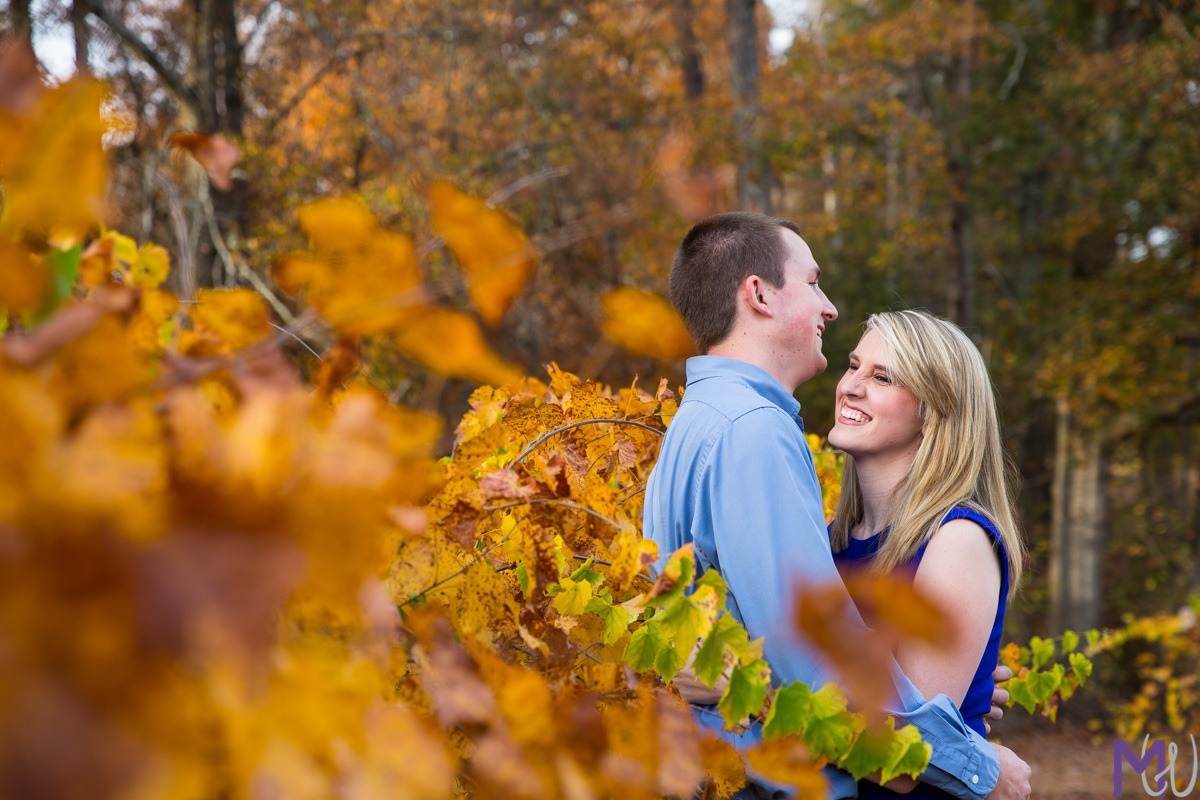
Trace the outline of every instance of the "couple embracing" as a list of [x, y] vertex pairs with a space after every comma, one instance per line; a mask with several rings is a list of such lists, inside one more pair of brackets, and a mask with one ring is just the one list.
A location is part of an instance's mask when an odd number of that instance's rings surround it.
[[[764, 656], [781, 682], [802, 681], [815, 689], [835, 678], [829, 666], [792, 631], [790, 610], [796, 586], [839, 580], [839, 570], [857, 567], [912, 576], [914, 587], [944, 608], [958, 633], [954, 647], [940, 652], [903, 640], [895, 650], [896, 717], [916, 726], [933, 749], [930, 766], [916, 784], [905, 778], [882, 787], [827, 767], [828, 798], [889, 796], [895, 790], [913, 797], [1022, 798], [1029, 796], [1029, 767], [1007, 748], [986, 742], [984, 716], [991, 714], [1000, 632], [1007, 599], [1019, 580], [1023, 554], [1014, 521], [990, 379], [978, 350], [957, 326], [919, 311], [873, 314], [836, 390], [836, 423], [827, 440], [847, 454], [837, 519], [826, 529], [820, 489], [793, 391], [827, 367], [821, 335], [838, 313], [819, 285], [820, 270], [795, 223], [740, 211], [712, 217], [696, 225], [683, 240], [672, 263], [670, 293], [702, 355], [688, 360], [686, 393], [668, 429], [647, 488], [643, 530], [664, 554], [694, 542], [697, 574], [710, 567], [721, 573], [729, 589], [727, 606], [754, 638], [764, 637]], [[770, 789], [751, 783], [737, 797], [770, 797]]]

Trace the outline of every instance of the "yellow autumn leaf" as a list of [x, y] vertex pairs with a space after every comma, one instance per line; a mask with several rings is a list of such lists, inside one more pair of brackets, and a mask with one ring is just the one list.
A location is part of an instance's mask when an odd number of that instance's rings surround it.
[[0, 179], [4, 184], [4, 203], [0, 227], [12, 231], [81, 233], [93, 227], [102, 212], [107, 166], [101, 143], [107, 127], [101, 115], [104, 88], [97, 81], [74, 79], [45, 93], [29, 117], [0, 110]]
[[142, 351], [152, 354], [161, 351], [170, 341], [169, 335], [173, 326], [168, 326], [164, 331], [164, 325], [180, 307], [179, 299], [172, 293], [161, 289], [151, 288], [143, 291], [139, 299], [138, 308], [130, 323], [130, 334], [136, 344]]
[[356, 336], [383, 332], [402, 325], [424, 310], [427, 298], [422, 286], [415, 248], [410, 238], [400, 234], [379, 230], [365, 240], [356, 252], [343, 254], [338, 280], [327, 291], [325, 296], [310, 296], [320, 312], [331, 325], [345, 335]]
[[240, 350], [270, 334], [269, 313], [265, 300], [258, 293], [248, 289], [203, 289], [198, 292], [190, 309], [190, 315], [196, 330], [208, 347], [192, 346], [193, 351], [229, 353]]
[[437, 372], [450, 377], [462, 378], [495, 385], [505, 385], [520, 380], [522, 373], [518, 367], [502, 359], [488, 346], [476, 321], [468, 315], [448, 309], [433, 309], [404, 327], [396, 334], [396, 345], [401, 351], [425, 364]]
[[678, 359], [694, 354], [694, 347], [683, 321], [667, 300], [655, 294], [629, 287], [621, 287], [607, 293], [603, 299], [604, 317], [602, 329], [606, 337], [632, 353], [666, 359]]
[[133, 286], [146, 289], [154, 289], [161, 285], [166, 279], [169, 271], [169, 255], [166, 249], [158, 245], [152, 244], [146, 244], [137, 253], [136, 257], [130, 265], [130, 282]]
[[573, 616], [577, 616], [582, 614], [593, 593], [591, 584], [586, 580], [574, 580], [566, 576], [559, 582], [563, 590], [554, 597], [553, 606], [562, 614]]
[[443, 238], [468, 277], [471, 298], [484, 321], [491, 325], [498, 323], [531, 277], [535, 266], [535, 250], [519, 227], [507, 215], [464, 193], [448, 182], [435, 180], [429, 187], [428, 194], [432, 226], [437, 234]]

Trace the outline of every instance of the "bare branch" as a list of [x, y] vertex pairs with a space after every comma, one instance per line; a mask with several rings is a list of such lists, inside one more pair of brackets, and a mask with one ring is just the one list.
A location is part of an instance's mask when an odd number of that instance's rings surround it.
[[548, 167], [533, 174], [521, 178], [498, 190], [489, 197], [486, 202], [488, 206], [493, 207], [503, 202], [517, 192], [541, 182], [553, 178], [568, 175], [570, 170], [564, 167]]
[[247, 266], [236, 263], [224, 240], [217, 223], [215, 212], [208, 186], [205, 182], [201, 188], [204, 210], [211, 239], [225, 266], [227, 274], [241, 277], [248, 281], [267, 301], [285, 323], [291, 323], [296, 317], [291, 311], [260, 276]]
[[493, 506], [485, 506], [480, 510], [492, 512], [513, 507], [544, 503], [561, 506], [584, 512], [605, 521], [618, 530], [622, 529], [621, 525], [610, 518], [594, 510], [578, 504], [555, 498], [534, 498]]
[[194, 91], [184, 83], [179, 74], [168, 68], [158, 57], [154, 50], [120, 20], [106, 8], [103, 0], [80, 0], [91, 14], [101, 21], [141, 58], [163, 81], [169, 91], [182, 103], [187, 106], [197, 119], [202, 117], [200, 103]]
[[550, 431], [540, 437], [529, 445], [513, 463], [522, 463], [533, 449], [552, 436], [570, 429], [584, 425], [606, 423], [631, 425], [642, 428], [662, 436], [663, 432], [648, 425], [630, 420], [620, 419], [596, 419], [576, 422]]

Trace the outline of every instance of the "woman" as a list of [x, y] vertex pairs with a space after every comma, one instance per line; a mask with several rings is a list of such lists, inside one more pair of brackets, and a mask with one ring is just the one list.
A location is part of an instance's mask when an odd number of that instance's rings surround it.
[[[1014, 518], [992, 386], [980, 352], [957, 326], [921, 311], [873, 314], [836, 390], [836, 423], [827, 440], [847, 454], [837, 515], [830, 529], [832, 547], [840, 570], [864, 568], [878, 574], [901, 572], [912, 575], [914, 588], [944, 609], [957, 634], [954, 646], [940, 650], [916, 641], [900, 641], [895, 656], [902, 669], [926, 698], [943, 692], [959, 705], [966, 723], [984, 736], [984, 716], [990, 709], [1005, 606], [1019, 582], [1024, 556]], [[860, 798], [891, 796], [895, 793], [866, 781], [860, 783]], [[941, 791], [919, 783], [908, 797], [949, 797]]]

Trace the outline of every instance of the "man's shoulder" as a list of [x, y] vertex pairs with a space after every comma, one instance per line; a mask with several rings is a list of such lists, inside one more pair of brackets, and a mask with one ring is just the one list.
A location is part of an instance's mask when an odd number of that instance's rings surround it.
[[787, 414], [776, 404], [755, 390], [744, 381], [729, 377], [713, 377], [688, 385], [678, 411], [701, 417], [721, 417], [729, 424], [748, 416], [753, 419], [763, 417], [784, 420], [788, 419]]

